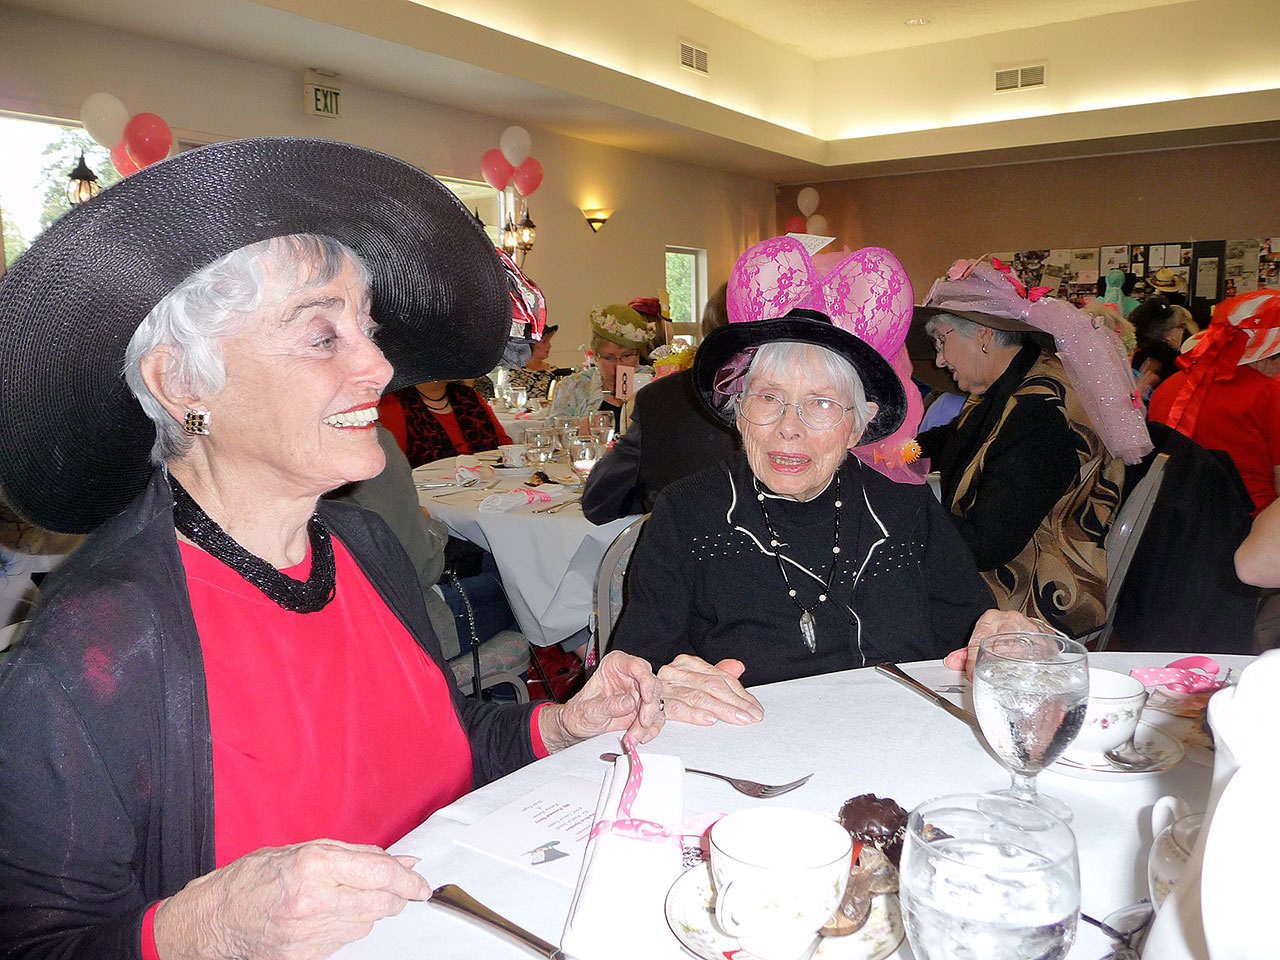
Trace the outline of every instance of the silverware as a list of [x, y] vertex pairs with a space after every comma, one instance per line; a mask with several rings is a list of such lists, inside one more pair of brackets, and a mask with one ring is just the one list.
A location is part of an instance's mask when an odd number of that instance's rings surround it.
[[554, 514], [571, 505], [580, 502], [580, 498], [573, 498], [550, 506], [544, 507], [530, 511], [531, 513], [542, 514], [540, 513]]
[[457, 486], [456, 481], [415, 481], [415, 485], [418, 490], [429, 490]]
[[[479, 478], [473, 477], [461, 484], [459, 489], [447, 493], [436, 495], [433, 499], [440, 499], [456, 495], [465, 492], [479, 482]], [[495, 479], [485, 486], [480, 488], [480, 492], [486, 491], [491, 489], [502, 481], [499, 479]]]
[[[686, 772], [718, 779], [728, 783], [735, 789], [744, 794], [757, 799], [767, 799], [779, 796], [801, 787], [811, 778], [812, 774], [786, 784], [778, 785], [763, 784], [755, 781], [731, 777], [723, 774], [692, 768], [686, 768]], [[601, 753], [600, 759], [607, 762], [615, 762], [621, 754], [614, 753]]]
[[547, 960], [568, 960], [559, 948], [506, 919], [454, 884], [446, 884], [434, 889], [429, 902], [466, 916], [495, 929]]
[[1140, 772], [1151, 768], [1161, 763], [1160, 759], [1152, 757], [1140, 751], [1134, 743], [1134, 735], [1131, 735], [1125, 743], [1104, 752], [1103, 756], [1111, 765], [1128, 772]]
[[1122, 930], [1081, 912], [1080, 919], [1096, 927], [1114, 941], [1111, 951], [1101, 960], [1140, 960], [1139, 949], [1145, 939], [1145, 935], [1154, 918], [1154, 911], [1145, 898], [1124, 910], [1127, 919], [1129, 912], [1136, 908], [1147, 907], [1138, 923], [1130, 929]]
[[902, 684], [934, 703], [953, 716], [970, 726], [975, 732], [982, 734], [976, 717], [905, 673], [896, 664], [888, 663], [876, 665], [875, 670]]

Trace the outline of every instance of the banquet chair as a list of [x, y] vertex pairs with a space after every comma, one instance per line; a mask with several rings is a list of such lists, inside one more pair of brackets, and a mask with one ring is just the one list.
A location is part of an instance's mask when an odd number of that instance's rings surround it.
[[647, 514], [634, 520], [623, 529], [607, 549], [602, 559], [596, 576], [594, 609], [590, 617], [591, 640], [588, 666], [593, 668], [606, 653], [611, 633], [623, 605], [626, 569], [642, 526], [649, 515]]
[[529, 702], [528, 688], [520, 675], [529, 665], [529, 644], [524, 634], [513, 630], [502, 631], [480, 644], [477, 658], [468, 651], [448, 661], [459, 687], [464, 691], [477, 689], [473, 682], [477, 659], [480, 665], [480, 676], [479, 691], [502, 685], [508, 685], [514, 689], [516, 702], [525, 703]]
[[0, 628], [0, 662], [16, 644], [29, 621], [23, 620], [4, 626]]
[[1160, 490], [1169, 458], [1168, 453], [1159, 453], [1152, 461], [1146, 473], [1123, 503], [1105, 539], [1108, 569], [1106, 603], [1107, 619], [1101, 630], [1082, 641], [1098, 651], [1105, 650], [1111, 638], [1119, 594]]

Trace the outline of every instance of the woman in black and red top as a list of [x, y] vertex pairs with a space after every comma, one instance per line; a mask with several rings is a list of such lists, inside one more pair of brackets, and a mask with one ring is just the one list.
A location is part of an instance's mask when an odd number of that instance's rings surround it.
[[496, 449], [501, 445], [512, 443], [487, 402], [471, 387], [462, 383], [435, 381], [405, 388], [386, 395], [379, 405], [379, 420], [394, 436], [413, 467], [451, 456]]

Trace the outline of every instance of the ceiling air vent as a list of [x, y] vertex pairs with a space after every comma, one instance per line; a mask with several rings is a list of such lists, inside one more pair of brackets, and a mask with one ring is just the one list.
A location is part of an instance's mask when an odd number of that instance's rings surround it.
[[708, 51], [685, 41], [680, 41], [680, 63], [682, 67], [703, 75], [708, 75]]
[[999, 93], [1044, 86], [1046, 81], [1045, 64], [1039, 64], [1020, 67], [1002, 69], [995, 71], [995, 92]]

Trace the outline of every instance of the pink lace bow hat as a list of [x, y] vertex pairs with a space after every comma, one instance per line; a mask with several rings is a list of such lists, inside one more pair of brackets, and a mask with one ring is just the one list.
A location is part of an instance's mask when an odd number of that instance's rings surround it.
[[838, 266], [823, 275], [802, 243], [789, 236], [770, 238], [748, 249], [735, 264], [727, 287], [728, 324], [710, 334], [695, 354], [693, 380], [705, 407], [727, 423], [735, 424], [733, 401], [742, 390], [745, 373], [758, 347], [775, 342], [810, 343], [830, 350], [850, 362], [862, 381], [867, 398], [880, 408], [859, 439], [858, 452], [893, 435], [902, 425], [907, 412], [907, 396], [900, 376], [867, 338], [883, 336], [891, 320], [902, 325], [899, 347], [909, 324], [913, 294], [904, 270], [887, 250], [867, 248], [845, 255]]

